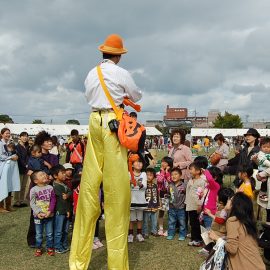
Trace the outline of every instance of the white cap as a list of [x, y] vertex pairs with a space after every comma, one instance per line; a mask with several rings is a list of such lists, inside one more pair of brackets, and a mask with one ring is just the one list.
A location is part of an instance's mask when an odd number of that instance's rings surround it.
[[69, 169], [74, 170], [74, 168], [73, 168], [71, 163], [65, 163], [64, 165], [63, 163], [63, 168], [64, 166], [65, 170]]

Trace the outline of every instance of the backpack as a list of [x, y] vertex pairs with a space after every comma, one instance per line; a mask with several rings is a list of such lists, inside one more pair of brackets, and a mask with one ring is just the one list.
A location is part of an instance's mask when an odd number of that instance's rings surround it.
[[127, 112], [123, 112], [125, 111], [121, 108], [118, 108], [115, 103], [109, 92], [104, 80], [100, 65], [98, 65], [97, 68], [98, 75], [100, 82], [105, 94], [111, 105], [116, 115], [116, 119], [118, 120], [119, 124], [117, 133], [120, 143], [126, 148], [134, 152], [137, 152], [139, 147], [139, 143], [142, 136], [142, 134], [145, 129], [142, 125], [138, 123], [135, 119], [129, 116]]
[[[70, 163], [74, 164], [78, 163], [82, 163], [84, 158], [84, 150], [85, 146], [84, 145], [81, 141], [81, 139], [79, 142], [75, 144], [72, 141], [68, 146], [68, 148], [70, 152]], [[79, 153], [77, 149], [77, 146], [80, 145], [82, 153]]]

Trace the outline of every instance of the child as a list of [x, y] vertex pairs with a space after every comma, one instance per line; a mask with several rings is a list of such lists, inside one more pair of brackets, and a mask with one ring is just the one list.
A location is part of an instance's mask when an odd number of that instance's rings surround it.
[[[67, 187], [71, 190], [72, 194], [73, 194], [73, 174], [74, 168], [73, 168], [71, 163], [66, 163], [62, 165], [65, 169], [66, 177], [64, 184], [65, 183]], [[70, 212], [69, 223], [69, 228], [72, 229], [73, 225], [72, 221], [73, 219], [73, 211]], [[72, 197], [71, 195], [70, 200], [71, 205], [73, 205], [73, 196]]]
[[[226, 222], [229, 212], [228, 206], [227, 204], [230, 199], [234, 196], [234, 191], [230, 188], [221, 188], [218, 192], [218, 210], [215, 215], [214, 215], [210, 209], [205, 208], [205, 213], [213, 219], [213, 222], [211, 228], [219, 237], [223, 237], [223, 239], [226, 235]], [[208, 256], [210, 251], [211, 251], [214, 246], [214, 242], [211, 242], [198, 252], [201, 254], [206, 255]]]
[[204, 202], [203, 201], [201, 216], [201, 220], [203, 220], [204, 226], [207, 230], [211, 228], [212, 220], [213, 220], [211, 216], [207, 215], [204, 210], [207, 209], [211, 210], [212, 215], [216, 215], [217, 205], [217, 195], [219, 190], [223, 183], [222, 181], [223, 177], [223, 175], [221, 171], [218, 167], [212, 167], [208, 168], [210, 169], [204, 171], [204, 175], [206, 176], [206, 186]]
[[161, 164], [161, 169], [159, 173], [157, 175], [157, 180], [158, 190], [162, 207], [159, 211], [159, 220], [158, 218], [159, 227], [158, 234], [161, 236], [167, 236], [167, 232], [163, 230], [164, 222], [164, 216], [166, 209], [167, 211], [167, 206], [166, 202], [167, 200], [167, 196], [168, 186], [171, 181], [171, 176], [170, 171], [173, 167], [173, 159], [167, 156], [162, 159]]
[[54, 191], [52, 186], [47, 184], [47, 174], [41, 171], [36, 171], [31, 174], [31, 181], [37, 185], [32, 187], [30, 191], [30, 205], [33, 212], [34, 218], [35, 227], [36, 235], [36, 247], [35, 256], [38, 257], [42, 255], [42, 250], [43, 230], [45, 226], [46, 238], [46, 245], [47, 253], [50, 257], [54, 255], [53, 241], [53, 216], [56, 200]]
[[[253, 202], [243, 192], [239, 192], [234, 195], [231, 201], [230, 199], [227, 206], [230, 213], [226, 223], [227, 236], [225, 245], [225, 249], [227, 253], [229, 269], [265, 270], [266, 269], [261, 256], [260, 253], [257, 241], [257, 233], [256, 222], [254, 216]], [[220, 237], [213, 231], [209, 231], [209, 237], [213, 240], [218, 242]]]
[[6, 152], [5, 154], [10, 157], [16, 154], [16, 147], [14, 143], [12, 142], [10, 142], [6, 144], [5, 143], [4, 148]]
[[156, 174], [155, 169], [151, 168], [147, 168], [146, 170], [147, 180], [147, 185], [145, 193], [145, 197], [148, 204], [148, 208], [144, 210], [143, 217], [143, 237], [146, 238], [148, 237], [148, 224], [149, 218], [151, 221], [151, 235], [156, 236], [158, 236], [157, 231], [157, 213], [159, 206], [159, 197], [157, 185], [155, 182]]
[[244, 165], [240, 167], [239, 170], [238, 176], [242, 183], [240, 186], [236, 191], [238, 192], [242, 192], [247, 195], [250, 199], [253, 199], [254, 197], [253, 190], [254, 192], [255, 186], [255, 179], [252, 177], [253, 173], [253, 167], [249, 165]]
[[[270, 139], [269, 137], [265, 137], [260, 140], [260, 144], [261, 150], [258, 154], [257, 156], [258, 160], [258, 165], [259, 165], [258, 169], [259, 173], [264, 171], [270, 168]], [[261, 186], [261, 191], [265, 194], [260, 195], [260, 199], [264, 201], [267, 201], [267, 177], [260, 178], [262, 183]]]
[[131, 201], [130, 222], [128, 240], [129, 243], [132, 243], [134, 239], [133, 230], [135, 222], [137, 225], [137, 235], [136, 237], [139, 242], [143, 242], [144, 240], [142, 233], [143, 210], [147, 208], [147, 203], [145, 197], [145, 192], [147, 184], [147, 180], [146, 173], [142, 172], [143, 164], [138, 155], [137, 154], [133, 155], [132, 160], [133, 160], [132, 165], [135, 183], [134, 180], [131, 184]]
[[26, 173], [30, 176], [34, 171], [39, 170], [43, 171], [48, 174], [49, 174], [49, 170], [48, 169], [45, 165], [46, 162], [42, 159], [41, 160], [42, 152], [41, 147], [38, 145], [34, 145], [30, 148], [30, 152], [31, 154], [28, 161], [28, 173]]
[[180, 241], [184, 241], [186, 236], [186, 231], [185, 208], [185, 200], [186, 184], [182, 178], [181, 180], [182, 174], [181, 169], [179, 168], [175, 168], [171, 170], [171, 182], [169, 185], [169, 200], [170, 198], [169, 210], [168, 214], [169, 218], [168, 233], [167, 240], [171, 240], [174, 238], [176, 225], [177, 220], [178, 220], [180, 225], [179, 234], [179, 239]]
[[191, 231], [191, 240], [188, 244], [191, 246], [201, 247], [202, 242], [200, 227], [199, 216], [198, 212], [201, 212], [201, 200], [203, 196], [205, 185], [205, 177], [202, 173], [202, 170], [199, 163], [193, 162], [189, 167], [192, 178], [188, 181], [186, 191], [186, 197], [185, 201], [186, 205], [186, 210], [188, 213], [190, 223]]
[[[45, 166], [45, 162], [44, 161], [41, 157], [42, 155], [42, 151], [40, 146], [35, 144], [30, 149], [30, 156], [28, 160], [27, 170], [27, 175], [30, 176], [32, 175], [33, 172], [38, 171], [42, 171], [46, 173], [47, 175], [47, 182], [49, 183], [48, 177], [49, 172], [48, 168]], [[30, 218], [30, 222], [28, 231], [27, 240], [30, 247], [35, 247], [35, 244], [34, 244], [36, 236], [35, 233], [35, 228], [34, 224], [33, 211], [31, 210]], [[29, 191], [35, 186], [35, 184], [31, 179], [31, 177], [30, 178]], [[27, 197], [29, 197], [29, 193], [28, 193]]]
[[69, 220], [71, 207], [70, 198], [72, 195], [71, 190], [64, 184], [66, 176], [65, 173], [65, 168], [61, 165], [57, 165], [51, 168], [51, 174], [54, 179], [53, 185], [56, 198], [55, 218], [54, 229], [54, 238], [55, 252], [60, 254], [68, 251], [68, 241], [67, 236], [68, 238]]
[[73, 190], [72, 182], [73, 178], [73, 174], [74, 168], [73, 168], [71, 163], [67, 163], [63, 164], [64, 169], [65, 167], [66, 176], [65, 183], [70, 190]]

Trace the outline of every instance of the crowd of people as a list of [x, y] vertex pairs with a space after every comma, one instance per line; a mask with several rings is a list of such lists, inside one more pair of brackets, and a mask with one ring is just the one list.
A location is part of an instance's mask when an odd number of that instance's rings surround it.
[[[236, 177], [233, 188], [224, 186], [224, 176], [230, 168], [229, 149], [222, 134], [217, 134], [214, 138], [218, 146], [212, 155], [219, 155], [214, 166], [209, 164], [209, 160], [204, 156], [198, 156], [193, 160], [191, 149], [185, 145], [185, 132], [179, 128], [172, 131], [170, 139], [172, 146], [167, 155], [162, 158], [160, 170], [145, 164], [140, 155], [134, 154], [128, 155], [132, 165], [130, 176], [131, 203], [130, 208], [130, 222], [127, 241], [131, 243], [135, 241], [144, 242], [150, 237], [164, 237], [169, 241], [173, 240], [179, 231], [178, 240], [183, 242], [189, 237], [188, 246], [201, 247], [197, 252], [203, 256], [209, 256], [213, 250], [214, 246], [225, 239], [224, 248], [228, 255], [228, 261], [230, 269], [266, 269], [259, 251], [257, 232], [253, 206], [256, 182], [261, 184], [260, 196], [258, 200], [265, 200], [267, 212], [266, 227], [270, 224], [270, 204], [268, 200], [270, 191], [268, 178], [270, 174], [270, 141], [269, 137], [261, 138], [256, 129], [249, 129], [245, 136], [244, 144], [233, 158], [235, 167], [233, 171]], [[41, 256], [43, 252], [42, 244], [44, 229], [46, 237], [46, 251], [49, 256], [53, 256], [55, 252], [61, 254], [69, 251], [68, 235], [73, 225], [76, 215], [77, 204], [80, 192], [80, 182], [87, 141], [81, 139], [77, 130], [71, 130], [70, 141], [65, 145], [66, 157], [65, 164], [60, 166], [59, 143], [45, 131], [39, 133], [30, 147], [28, 143], [29, 137], [26, 132], [21, 132], [17, 146], [10, 140], [11, 136], [9, 128], [3, 128], [1, 132], [0, 155], [1, 196], [0, 213], [13, 212], [14, 208], [25, 207], [30, 205], [31, 209], [27, 239], [28, 246], [35, 248], [35, 256]], [[99, 221], [102, 217], [101, 213], [96, 222], [95, 234], [92, 249], [104, 247], [99, 237]], [[100, 208], [102, 213], [104, 199], [102, 183], [99, 188]], [[202, 231], [202, 226], [207, 230], [206, 238]], [[12, 205], [12, 195], [11, 191], [15, 191]], [[255, 169], [259, 169], [257, 173], [253, 179]], [[150, 152], [146, 147], [146, 155]]]

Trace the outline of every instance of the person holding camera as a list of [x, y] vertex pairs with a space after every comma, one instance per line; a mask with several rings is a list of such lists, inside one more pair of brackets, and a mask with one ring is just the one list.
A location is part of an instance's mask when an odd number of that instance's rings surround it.
[[[130, 212], [130, 186], [127, 162], [127, 149], [122, 146], [119, 141], [116, 133], [111, 131], [109, 125], [116, 117], [111, 105], [104, 92], [97, 71], [97, 67], [95, 67], [88, 73], [85, 83], [86, 92], [85, 93], [88, 104], [92, 107], [89, 123], [89, 133], [80, 188], [80, 195], [77, 208], [69, 261], [70, 269], [87, 269], [91, 258], [91, 254], [96, 222], [100, 214], [99, 189], [101, 182], [103, 182], [106, 235], [108, 254], [108, 269], [129, 269], [127, 240]], [[122, 38], [119, 35], [113, 34], [108, 36], [103, 45], [99, 46], [99, 50], [103, 53], [103, 61], [99, 64], [105, 83], [117, 107], [121, 106], [125, 97], [136, 103], [140, 99], [142, 95], [140, 90], [136, 85], [128, 71], [122, 68], [117, 65], [121, 59], [121, 55], [128, 52], [123, 46]]]

